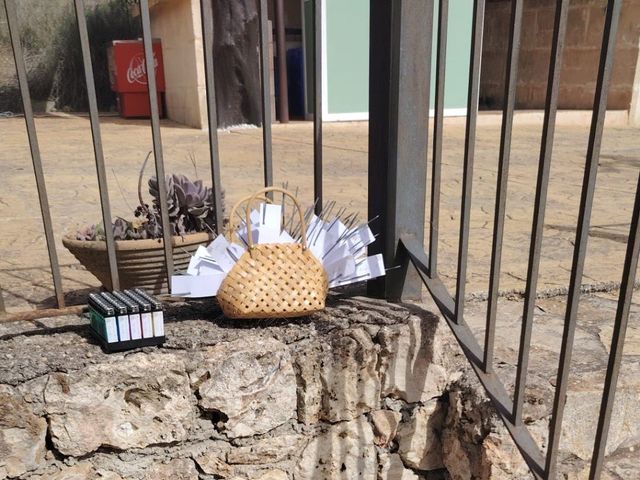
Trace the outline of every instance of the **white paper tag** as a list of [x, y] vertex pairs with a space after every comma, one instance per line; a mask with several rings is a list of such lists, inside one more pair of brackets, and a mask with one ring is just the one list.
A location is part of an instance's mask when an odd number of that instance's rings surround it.
[[117, 322], [115, 317], [104, 317], [106, 334], [106, 339], [108, 343], [113, 343], [118, 341], [118, 333]]
[[313, 234], [311, 240], [308, 240], [308, 246], [312, 253], [322, 262], [322, 258], [324, 254], [325, 248], [326, 231], [321, 229], [317, 234]]
[[199, 264], [201, 259], [195, 255], [191, 257], [189, 265], [186, 273], [189, 275], [196, 275], [198, 274], [198, 270]]
[[207, 248], [207, 250], [212, 258], [213, 258], [223, 271], [229, 272], [236, 262], [232, 259], [227, 250], [230, 244], [223, 235], [219, 235]]
[[368, 257], [367, 260], [368, 268], [370, 276], [369, 278], [376, 278], [382, 276], [386, 274], [383, 257], [381, 253], [373, 256]]
[[140, 314], [130, 314], [129, 319], [131, 335], [131, 339], [133, 340], [142, 339], [142, 330]]
[[234, 244], [229, 245], [227, 249], [227, 254], [235, 261], [233, 262], [237, 262], [244, 253], [246, 249], [239, 245], [234, 243]]
[[282, 206], [277, 204], [268, 204], [262, 203], [260, 206], [260, 225], [276, 230], [280, 231], [282, 216]]
[[378, 254], [373, 256], [368, 257], [357, 265], [355, 273], [351, 276], [347, 278], [342, 277], [338, 278], [331, 282], [329, 286], [332, 288], [337, 286], [341, 286], [363, 281], [385, 275], [386, 271], [384, 265], [382, 254]]
[[129, 319], [128, 315], [117, 316], [117, 320], [119, 339], [121, 341], [126, 341], [131, 340], [130, 330], [129, 325]]
[[[199, 275], [199, 270], [205, 263], [210, 266], [215, 266], [219, 267], [210, 253], [205, 247], [199, 246], [195, 254], [191, 258], [187, 272], [188, 275]], [[222, 267], [218, 269], [222, 272]]]
[[278, 243], [280, 236], [280, 227], [274, 228], [264, 225], [258, 226], [258, 241], [257, 243], [261, 244], [265, 244]]
[[184, 297], [190, 295], [191, 291], [191, 279], [194, 277], [190, 275], [173, 275], [171, 283], [171, 295], [176, 296]]
[[215, 296], [222, 282], [226, 276], [226, 273], [218, 273], [220, 274], [192, 276], [184, 275], [180, 275], [172, 276], [172, 295], [190, 298], [199, 298]]
[[306, 231], [307, 243], [309, 243], [312, 238], [314, 238], [318, 231], [324, 229], [324, 222], [320, 218], [313, 214], [307, 225]]
[[153, 329], [152, 314], [149, 312], [144, 312], [141, 314], [142, 332], [143, 338], [153, 338]]
[[368, 225], [363, 225], [358, 227], [356, 231], [348, 238], [349, 243], [351, 247], [356, 247], [359, 249], [372, 243], [376, 239]]
[[[251, 237], [253, 244], [257, 244], [259, 239], [259, 226], [255, 223], [251, 228]], [[246, 227], [241, 227], [237, 232], [238, 236], [242, 239], [244, 245], [248, 245], [248, 238], [247, 231]]]
[[341, 278], [347, 278], [353, 276], [356, 272], [356, 265], [353, 257], [350, 256], [339, 259], [325, 267], [328, 277], [331, 281], [340, 279]]
[[280, 243], [296, 243], [296, 242], [287, 232], [283, 230], [280, 234], [278, 241]]
[[153, 329], [155, 337], [159, 337], [164, 336], [164, 330], [163, 311], [154, 311], [152, 313]]
[[347, 245], [340, 243], [339, 245], [334, 247], [326, 252], [323, 256], [322, 263], [327, 265], [337, 261], [342, 258], [349, 256], [350, 257], [354, 257], [350, 253]]

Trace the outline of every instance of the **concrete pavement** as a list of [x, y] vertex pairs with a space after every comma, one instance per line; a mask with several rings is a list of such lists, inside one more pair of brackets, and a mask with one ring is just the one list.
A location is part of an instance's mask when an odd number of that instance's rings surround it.
[[[0, 119], [1, 144], [0, 153], [0, 281], [9, 311], [50, 304], [53, 293], [23, 118]], [[80, 226], [101, 219], [88, 118], [74, 116], [37, 118], [36, 120], [65, 289], [72, 298], [74, 290], [98, 285], [61, 246], [60, 237]], [[588, 284], [619, 281], [640, 159], [640, 137], [637, 129], [614, 124], [605, 127], [584, 280]], [[588, 134], [588, 123], [573, 120], [558, 124], [551, 172], [539, 290], [562, 288], [568, 283]], [[529, 115], [516, 122], [513, 136], [501, 281], [501, 290], [518, 291], [524, 288], [541, 130], [539, 115]], [[498, 116], [481, 119], [477, 135], [467, 290], [468, 294], [487, 292], [500, 127]], [[367, 189], [367, 122], [324, 124], [325, 196], [365, 217]], [[106, 116], [101, 122], [113, 215], [128, 217], [136, 206], [138, 169], [152, 145], [148, 120], [132, 121]], [[455, 281], [464, 133], [464, 119], [449, 119], [445, 125], [440, 228], [440, 261], [442, 278], [452, 291]], [[262, 131], [258, 128], [224, 130], [219, 133], [222, 179], [229, 204], [261, 186]], [[309, 122], [273, 126], [274, 181], [300, 187], [301, 200], [310, 204], [312, 193], [312, 126]], [[209, 179], [207, 133], [166, 121], [161, 125], [166, 170]], [[153, 174], [152, 164], [148, 165], [145, 178]]]

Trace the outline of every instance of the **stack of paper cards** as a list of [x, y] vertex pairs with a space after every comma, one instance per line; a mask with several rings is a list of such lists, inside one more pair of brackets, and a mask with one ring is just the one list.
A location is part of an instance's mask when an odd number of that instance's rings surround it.
[[[292, 228], [293, 222], [283, 222], [283, 205], [261, 203], [257, 210], [250, 212], [250, 226], [243, 220], [237, 231], [238, 243], [230, 242], [222, 234], [206, 247], [200, 246], [192, 258], [185, 275], [172, 275], [172, 295], [183, 297], [197, 298], [215, 296], [223, 280], [248, 247], [249, 234], [253, 244], [286, 243], [301, 243], [300, 227]], [[355, 216], [345, 223], [337, 216], [330, 220], [312, 214], [308, 208], [306, 217], [307, 221], [306, 244], [326, 270], [330, 288], [351, 284], [385, 275], [385, 270], [382, 255], [367, 256], [367, 247], [376, 240], [368, 224], [355, 225]]]

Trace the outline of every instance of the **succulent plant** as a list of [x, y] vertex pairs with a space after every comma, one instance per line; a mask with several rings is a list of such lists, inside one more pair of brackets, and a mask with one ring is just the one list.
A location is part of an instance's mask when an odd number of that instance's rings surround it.
[[[212, 188], [205, 186], [201, 180], [191, 181], [187, 176], [179, 174], [165, 175], [165, 182], [167, 194], [167, 203], [171, 235], [182, 235], [199, 232], [215, 232], [215, 202]], [[151, 206], [143, 201], [141, 189], [142, 177], [149, 155], [147, 155], [140, 172], [138, 187], [139, 204], [134, 211], [134, 219], [130, 221], [119, 217], [113, 222], [114, 239], [119, 240], [151, 239], [162, 238], [162, 223], [160, 211], [160, 198], [157, 178], [153, 176], [148, 180], [149, 194], [153, 197]], [[104, 232], [100, 224], [84, 227], [76, 233], [76, 240], [104, 240]], [[224, 212], [224, 190], [220, 193]]]

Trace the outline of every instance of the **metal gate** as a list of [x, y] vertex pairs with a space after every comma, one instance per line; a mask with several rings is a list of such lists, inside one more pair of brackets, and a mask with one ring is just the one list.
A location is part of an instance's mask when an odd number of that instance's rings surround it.
[[[383, 253], [388, 267], [402, 267], [390, 270], [386, 279], [370, 281], [368, 294], [395, 300], [420, 293], [422, 281], [428, 288], [535, 477], [556, 479], [556, 464], [586, 248], [612, 66], [615, 39], [622, 0], [608, 0], [584, 176], [548, 448], [544, 456], [525, 425], [522, 416], [548, 184], [557, 109], [560, 73], [570, 0], [557, 0], [539, 161], [516, 384], [513, 401], [494, 371], [494, 340], [511, 137], [514, 110], [523, 5], [523, 0], [512, 0], [509, 41], [496, 196], [486, 335], [481, 347], [464, 321], [464, 306], [476, 125], [478, 107], [485, 0], [474, 0], [464, 157], [456, 289], [451, 294], [438, 276], [438, 231], [440, 196], [448, 0], [439, 0], [438, 19], [433, 18], [435, 0], [370, 0], [369, 193], [369, 217], [380, 216], [381, 236], [372, 253]], [[600, 478], [640, 248], [640, 187], [636, 194], [621, 289], [596, 436], [590, 478]], [[19, 33], [15, 0], [4, 0], [30, 147], [58, 308], [65, 312], [63, 292], [43, 171]], [[96, 169], [104, 226], [112, 222], [83, 0], [73, 0], [84, 64]], [[217, 220], [221, 218], [221, 195], [212, 50], [213, 42], [212, 1], [201, 0], [212, 180]], [[314, 196], [318, 212], [322, 209], [322, 143], [321, 0], [314, 1], [314, 112]], [[267, 0], [259, 0], [264, 185], [272, 185], [271, 116], [269, 102]], [[424, 248], [424, 239], [430, 73], [432, 49], [436, 56], [435, 111], [428, 250]], [[148, 82], [156, 176], [165, 177], [155, 78], [150, 75]], [[167, 275], [174, 273], [165, 183], [158, 182]], [[147, 72], [153, 70], [149, 0], [139, 0]], [[114, 235], [108, 227], [105, 231], [112, 285], [119, 288]], [[431, 46], [433, 28], [437, 28], [437, 45]], [[408, 270], [409, 263], [415, 267], [418, 277]], [[0, 314], [4, 310], [0, 291]]]
[[[386, 281], [371, 281], [370, 293], [394, 300], [418, 294], [422, 281], [437, 304], [534, 476], [543, 479], [556, 479], [557, 459], [569, 374], [601, 142], [612, 70], [615, 41], [622, 1], [608, 0], [607, 5], [580, 205], [561, 349], [547, 450], [544, 455], [523, 422], [523, 410], [541, 246], [558, 100], [559, 84], [570, 0], [556, 0], [556, 4], [532, 227], [531, 231], [523, 317], [519, 344], [515, 391], [512, 398], [494, 371], [494, 344], [511, 139], [517, 79], [523, 7], [523, 0], [512, 0], [495, 206], [488, 305], [484, 345], [479, 344], [464, 318], [476, 124], [478, 109], [485, 0], [474, 0], [464, 150], [456, 283], [455, 292], [449, 292], [438, 274], [438, 236], [441, 177], [442, 135], [448, 0], [440, 0], [437, 22], [435, 109], [428, 250], [424, 248], [427, 142], [430, 68], [431, 62], [432, 2], [406, 0], [389, 2], [371, 2], [371, 31], [371, 78], [390, 78], [389, 84], [371, 83], [369, 189], [384, 193], [377, 198], [369, 197], [369, 215], [383, 218], [382, 240], [378, 246], [391, 266], [402, 267], [389, 271]], [[601, 474], [640, 248], [640, 176], [631, 223], [612, 341], [591, 464], [590, 479], [597, 479]], [[408, 264], [414, 265], [419, 276], [409, 275]]]
[[[27, 76], [16, 6], [18, 0], [3, 0], [5, 8], [31, 154], [58, 310], [27, 312], [11, 316], [8, 320], [26, 319], [78, 311], [77, 307], [65, 307], [62, 280], [53, 234], [53, 228]], [[73, 0], [82, 54], [98, 183], [103, 225], [110, 225], [112, 221], [94, 80], [83, 0]], [[222, 224], [220, 168], [219, 164], [213, 57], [213, 23], [212, 0], [200, 0], [204, 50], [210, 159], [215, 208], [215, 228]], [[267, 10], [267, 0], [258, 0], [260, 21], [260, 62], [263, 136], [263, 166], [264, 186], [270, 186], [273, 182], [270, 96], [271, 88], [269, 77], [269, 36]], [[320, 22], [321, 4], [319, 0], [314, 7], [314, 28], [315, 48], [313, 52], [315, 105], [317, 114], [314, 119], [314, 195], [317, 211], [322, 211], [322, 90], [320, 64], [321, 33]], [[156, 178], [164, 178], [164, 164], [155, 75], [149, 75], [148, 84]], [[167, 195], [165, 182], [158, 182], [165, 263], [169, 282], [174, 271], [170, 225], [167, 207]], [[140, 0], [131, 4], [138, 3], [142, 28], [146, 71], [154, 71], [153, 64], [149, 7], [149, 0]], [[105, 229], [106, 247], [113, 288], [118, 289], [119, 283], [115, 243], [112, 230]], [[0, 316], [5, 309], [0, 285]]]

